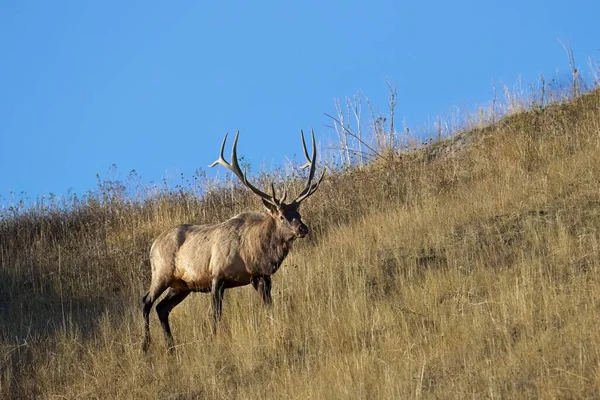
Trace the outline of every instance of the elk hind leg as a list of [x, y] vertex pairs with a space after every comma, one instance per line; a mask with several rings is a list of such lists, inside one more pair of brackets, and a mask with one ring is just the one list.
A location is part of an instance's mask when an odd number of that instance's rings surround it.
[[154, 303], [167, 288], [169, 286], [165, 283], [161, 282], [160, 283], [151, 285], [150, 289], [142, 299], [143, 303], [144, 330], [144, 338], [142, 348], [143, 352], [147, 352], [150, 343], [150, 339], [149, 316], [150, 312]]
[[172, 288], [170, 288], [165, 297], [157, 306], [156, 310], [164, 332], [169, 347], [169, 351], [172, 352], [174, 345], [174, 341], [168, 320], [170, 312], [190, 294], [190, 290], [179, 290]]

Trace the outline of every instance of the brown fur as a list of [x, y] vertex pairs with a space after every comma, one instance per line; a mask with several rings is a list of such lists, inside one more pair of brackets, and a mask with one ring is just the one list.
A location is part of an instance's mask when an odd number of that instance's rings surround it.
[[231, 163], [225, 160], [223, 154], [227, 136], [223, 140], [219, 158], [209, 166], [221, 165], [232, 172], [245, 186], [262, 199], [268, 213], [246, 213], [240, 214], [222, 223], [213, 225], [179, 225], [161, 234], [153, 243], [150, 253], [152, 276], [150, 289], [143, 299], [144, 305], [143, 311], [145, 327], [143, 350], [147, 351], [150, 341], [149, 314], [153, 304], [166, 289], [167, 293], [156, 309], [171, 350], [174, 344], [168, 320], [169, 313], [193, 291], [211, 292], [214, 332], [221, 313], [224, 289], [251, 284], [258, 291], [265, 304], [271, 305], [271, 275], [276, 272], [287, 255], [293, 240], [308, 235], [308, 229], [302, 221], [298, 210], [300, 203], [316, 191], [324, 175], [318, 181], [314, 182], [317, 149], [314, 134], [311, 129], [312, 143], [312, 158], [308, 153], [303, 132], [301, 134], [304, 153], [307, 163], [302, 168], [309, 168], [308, 179], [305, 187], [291, 203], [285, 204], [287, 190], [279, 200], [271, 183], [271, 196], [252, 185], [239, 165], [236, 148], [239, 135], [239, 130], [233, 144]]
[[305, 225], [301, 222], [296, 204], [271, 207], [268, 213], [246, 213], [240, 214], [222, 223], [211, 225], [179, 225], [164, 232], [154, 242], [150, 251], [150, 259], [152, 270], [151, 286], [144, 298], [145, 335], [143, 349], [147, 350], [150, 341], [149, 326], [149, 313], [153, 304], [163, 292], [168, 289], [167, 294], [156, 308], [168, 342], [172, 348], [174, 344], [168, 321], [168, 313], [191, 292], [213, 292], [213, 314], [215, 325], [221, 313], [221, 303], [224, 289], [251, 284], [257, 290], [266, 304], [271, 304], [271, 275], [275, 273], [289, 252], [292, 243], [296, 238], [305, 236], [308, 231]]

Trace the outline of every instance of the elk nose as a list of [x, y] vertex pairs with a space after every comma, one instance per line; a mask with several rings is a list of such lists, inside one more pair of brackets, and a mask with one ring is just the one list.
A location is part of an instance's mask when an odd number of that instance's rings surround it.
[[305, 224], [301, 224], [299, 227], [299, 232], [303, 238], [305, 236], [309, 233], [308, 227]]

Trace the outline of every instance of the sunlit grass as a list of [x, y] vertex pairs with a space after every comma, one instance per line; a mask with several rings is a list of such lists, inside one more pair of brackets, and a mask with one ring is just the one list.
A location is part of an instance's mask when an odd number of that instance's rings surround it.
[[495, 125], [473, 131], [469, 145], [450, 153], [441, 151], [448, 142], [401, 156], [392, 163], [380, 160], [363, 169], [332, 173], [301, 211], [315, 234], [295, 247], [273, 280], [273, 311], [268, 311], [250, 286], [225, 292], [224, 314], [218, 335], [211, 335], [208, 295], [192, 295], [170, 315], [178, 351], [170, 357], [154, 311], [151, 318], [153, 342], [147, 355], [141, 353], [142, 326], [141, 299], [149, 282], [148, 248], [154, 237], [167, 227], [178, 223], [219, 221], [243, 210], [258, 208], [258, 202], [240, 189], [218, 189], [203, 199], [183, 193], [153, 197], [142, 203], [90, 200], [74, 210], [43, 215], [31, 213], [4, 219], [0, 228], [1, 397], [9, 398], [416, 398], [541, 398], [595, 397], [600, 390], [600, 330], [600, 248], [600, 92], [592, 92], [570, 103], [510, 116]]

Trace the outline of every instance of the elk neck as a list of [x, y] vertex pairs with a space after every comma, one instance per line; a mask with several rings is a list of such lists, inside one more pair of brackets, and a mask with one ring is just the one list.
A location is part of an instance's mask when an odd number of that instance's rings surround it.
[[292, 240], [286, 236], [284, 231], [278, 223], [275, 217], [270, 214], [262, 214], [262, 218], [255, 220], [248, 224], [246, 235], [242, 236], [244, 241], [243, 248], [246, 254], [243, 255], [248, 267], [253, 273], [253, 275], [268, 276], [274, 273], [279, 267], [287, 255], [291, 246]]

